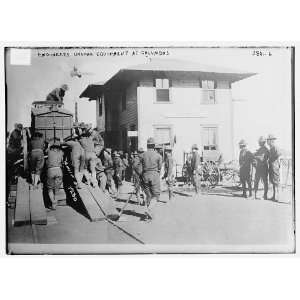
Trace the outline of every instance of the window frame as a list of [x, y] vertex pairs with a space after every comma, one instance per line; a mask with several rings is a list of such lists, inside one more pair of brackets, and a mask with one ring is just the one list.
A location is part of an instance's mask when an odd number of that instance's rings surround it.
[[[219, 126], [215, 124], [203, 124], [205, 125], [201, 125], [202, 140], [201, 143], [203, 150], [204, 151], [218, 151], [219, 149]], [[215, 145], [205, 145], [204, 137], [205, 131], [210, 129], [214, 129], [215, 131], [215, 141], [216, 141]], [[209, 149], [205, 149], [206, 146], [210, 148]], [[215, 147], [215, 149], [211, 149], [211, 147]], [[209, 140], [209, 137], [208, 138]]]
[[172, 147], [174, 143], [173, 126], [172, 124], [157, 124], [153, 125], [153, 135], [154, 139], [156, 139], [155, 135], [156, 137], [155, 131], [158, 129], [169, 129], [170, 135], [170, 144]]
[[[153, 81], [153, 85], [155, 89], [155, 95], [154, 99], [155, 99], [154, 103], [159, 104], [168, 104], [172, 103], [171, 94], [171, 88], [170, 90], [171, 84], [171, 80], [168, 78], [154, 78]], [[164, 91], [168, 90], [168, 101], [159, 101], [158, 98], [158, 91], [162, 91], [160, 90]], [[161, 81], [161, 87], [157, 87], [157, 82], [158, 80]], [[168, 87], [164, 87], [164, 81], [166, 81], [167, 79], [168, 85], [167, 83]]]
[[[216, 93], [216, 88], [217, 82], [214, 80], [201, 80], [202, 93], [201, 104], [204, 105], [213, 105], [217, 104]], [[208, 82], [213, 82], [213, 88], [203, 87], [204, 86], [203, 82], [207, 82], [207, 86], [208, 86]], [[212, 102], [210, 102], [209, 98], [210, 100], [209, 93], [212, 92], [213, 92], [214, 97], [213, 95], [214, 101]], [[207, 97], [207, 99], [204, 98]]]

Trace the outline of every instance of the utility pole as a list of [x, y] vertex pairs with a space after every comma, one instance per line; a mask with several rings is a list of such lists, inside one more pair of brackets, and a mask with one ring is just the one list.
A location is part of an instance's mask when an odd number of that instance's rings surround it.
[[75, 101], [75, 122], [78, 123], [78, 104], [76, 100]]

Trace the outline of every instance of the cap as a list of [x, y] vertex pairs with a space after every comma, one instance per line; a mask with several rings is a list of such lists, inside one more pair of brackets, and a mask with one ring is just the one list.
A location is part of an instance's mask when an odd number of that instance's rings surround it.
[[172, 150], [171, 146], [167, 145], [165, 148], [165, 151], [172, 151]]
[[138, 155], [138, 153], [139, 152], [135, 151], [134, 150], [133, 155]]
[[243, 146], [247, 145], [246, 141], [243, 139], [241, 139], [239, 143], [239, 145], [243, 145]]
[[162, 145], [158, 144], [155, 144], [155, 149], [162, 149]]
[[21, 123], [17, 123], [19, 124], [16, 124], [16, 128], [20, 130], [24, 129], [23, 128], [23, 125]]
[[143, 153], [144, 151], [144, 149], [142, 148], [138, 148], [138, 153]]
[[67, 84], [63, 84], [61, 87], [61, 89], [63, 89], [65, 91], [69, 90], [69, 88]]
[[193, 144], [192, 147], [192, 151], [194, 149], [198, 150], [198, 148], [197, 144]]
[[258, 140], [259, 143], [265, 143], [266, 141], [265, 137], [261, 136], [260, 136]]
[[267, 140], [275, 140], [276, 138], [273, 134], [269, 134], [267, 138]]
[[147, 145], [151, 145], [155, 144], [155, 142], [154, 138], [150, 137], [149, 139], [148, 137], [147, 144]]

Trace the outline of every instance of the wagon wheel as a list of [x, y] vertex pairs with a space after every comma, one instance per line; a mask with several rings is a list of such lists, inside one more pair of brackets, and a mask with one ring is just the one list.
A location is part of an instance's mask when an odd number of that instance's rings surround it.
[[219, 173], [217, 168], [213, 166], [211, 166], [211, 169], [210, 167], [209, 172], [208, 179], [207, 179], [210, 185], [210, 188], [213, 188], [218, 184], [219, 180]]

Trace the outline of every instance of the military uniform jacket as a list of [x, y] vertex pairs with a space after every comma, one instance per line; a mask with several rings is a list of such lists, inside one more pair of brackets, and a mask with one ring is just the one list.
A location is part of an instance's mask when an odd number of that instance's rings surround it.
[[256, 162], [256, 167], [257, 171], [266, 171], [268, 168], [268, 162], [270, 154], [268, 149], [264, 146], [263, 146], [259, 148], [254, 155]]
[[149, 149], [141, 155], [141, 159], [142, 171], [144, 173], [151, 172], [155, 172], [160, 173], [162, 165], [162, 158], [160, 154], [159, 154], [155, 151], [151, 149]]
[[193, 152], [191, 160], [191, 171], [193, 172], [198, 170], [200, 163], [200, 156], [198, 152]]
[[167, 154], [165, 160], [165, 172], [164, 176], [165, 178], [170, 177], [174, 174], [173, 173], [174, 160], [172, 156], [173, 155]]
[[240, 174], [241, 180], [242, 180], [249, 177], [254, 156], [253, 155], [249, 150], [243, 149], [240, 152], [239, 158], [240, 170]]
[[270, 168], [275, 169], [279, 169], [280, 164], [279, 163], [279, 158], [281, 154], [279, 150], [276, 146], [272, 146], [270, 149], [269, 156], [270, 154], [269, 159], [269, 164]]

